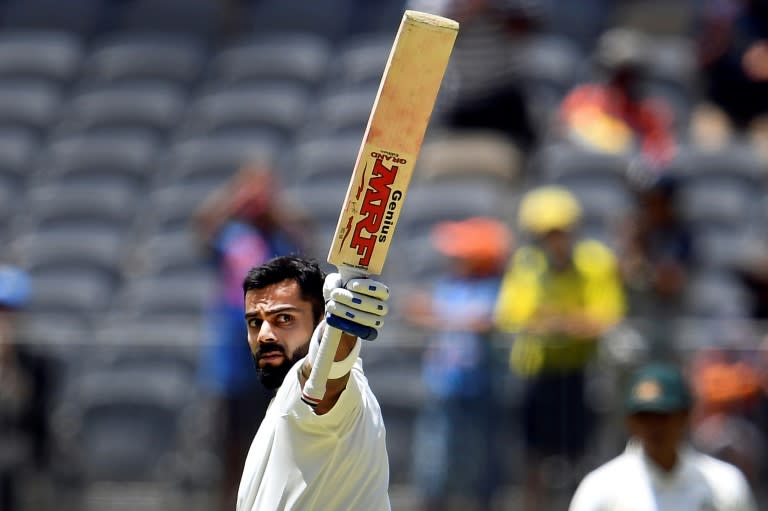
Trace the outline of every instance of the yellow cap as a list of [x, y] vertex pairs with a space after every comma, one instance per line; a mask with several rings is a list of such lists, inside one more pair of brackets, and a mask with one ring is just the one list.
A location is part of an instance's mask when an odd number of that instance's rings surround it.
[[542, 234], [552, 230], [569, 230], [578, 222], [581, 216], [581, 207], [575, 196], [566, 188], [559, 186], [543, 186], [528, 192], [522, 199], [519, 210], [519, 223], [523, 229], [536, 234]]

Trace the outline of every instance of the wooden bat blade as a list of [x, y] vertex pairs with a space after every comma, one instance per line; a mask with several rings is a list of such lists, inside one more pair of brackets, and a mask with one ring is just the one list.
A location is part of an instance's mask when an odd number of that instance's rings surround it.
[[381, 273], [431, 115], [458, 31], [458, 23], [450, 19], [414, 11], [406, 11], [395, 39], [370, 116], [328, 256], [328, 262], [340, 268], [344, 267], [362, 274], [377, 274]]

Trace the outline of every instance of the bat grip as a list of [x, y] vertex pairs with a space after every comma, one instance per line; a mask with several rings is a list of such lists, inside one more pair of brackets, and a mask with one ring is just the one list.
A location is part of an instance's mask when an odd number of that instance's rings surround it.
[[[317, 405], [324, 397], [329, 376], [343, 331], [326, 324], [316, 356], [312, 363], [312, 369], [309, 378], [305, 383], [301, 398], [307, 404], [313, 407]], [[348, 270], [344, 268], [339, 268], [342, 283], [345, 284], [349, 279], [363, 276], [362, 274]]]

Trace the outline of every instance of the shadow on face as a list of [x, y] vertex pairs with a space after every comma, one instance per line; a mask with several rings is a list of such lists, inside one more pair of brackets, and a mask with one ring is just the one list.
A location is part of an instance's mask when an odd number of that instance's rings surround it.
[[647, 454], [654, 459], [662, 459], [674, 456], [686, 436], [689, 423], [689, 413], [684, 410], [670, 413], [641, 412], [630, 415], [627, 419], [628, 429], [632, 436], [639, 440]]

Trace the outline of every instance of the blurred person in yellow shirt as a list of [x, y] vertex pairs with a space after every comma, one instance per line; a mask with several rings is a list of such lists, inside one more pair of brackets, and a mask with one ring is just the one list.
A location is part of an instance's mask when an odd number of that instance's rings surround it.
[[522, 426], [526, 451], [526, 468], [525, 509], [535, 509], [541, 502], [542, 469], [545, 461], [554, 460], [575, 463], [579, 461], [589, 440], [593, 421], [585, 396], [585, 369], [596, 353], [599, 338], [622, 319], [625, 311], [625, 301], [615, 256], [609, 248], [597, 241], [578, 238], [576, 232], [581, 216], [581, 205], [569, 190], [557, 186], [545, 186], [530, 191], [523, 197], [519, 210], [520, 229], [530, 236], [531, 242], [520, 247], [514, 254], [503, 279], [495, 313], [497, 328], [514, 336], [510, 356], [510, 367], [525, 383], [522, 406]]

